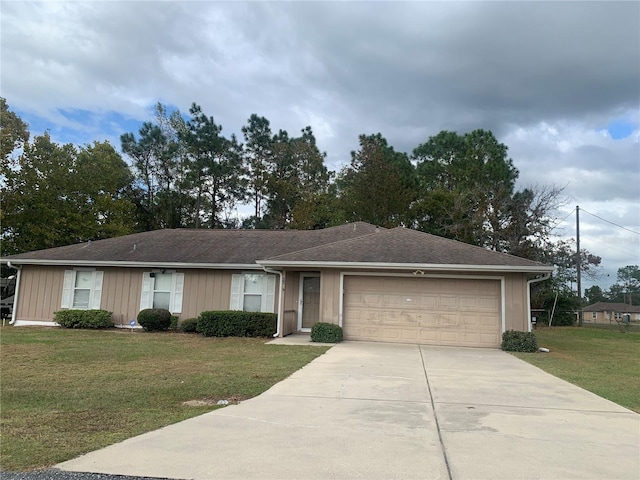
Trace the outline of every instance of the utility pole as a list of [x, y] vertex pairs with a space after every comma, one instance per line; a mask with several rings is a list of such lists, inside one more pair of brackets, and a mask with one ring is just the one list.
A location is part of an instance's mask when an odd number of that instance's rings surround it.
[[579, 306], [578, 317], [578, 323], [581, 328], [583, 325], [582, 299], [581, 290], [581, 264], [580, 241], [579, 218], [579, 206], [576, 206], [576, 245], [577, 249], [576, 260], [577, 282], [577, 289]]

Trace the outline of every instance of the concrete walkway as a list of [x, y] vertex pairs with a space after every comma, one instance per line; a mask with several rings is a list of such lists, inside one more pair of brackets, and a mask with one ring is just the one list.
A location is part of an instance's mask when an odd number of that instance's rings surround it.
[[259, 397], [154, 431], [58, 465], [62, 470], [186, 479], [505, 479], [529, 478], [550, 479], [640, 479], [640, 415], [567, 383], [498, 350], [345, 342], [335, 347]]

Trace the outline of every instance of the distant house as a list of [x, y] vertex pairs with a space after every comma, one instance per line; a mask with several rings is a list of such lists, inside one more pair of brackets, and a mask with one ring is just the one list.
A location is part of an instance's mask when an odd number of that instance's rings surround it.
[[622, 303], [598, 302], [583, 308], [583, 319], [585, 322], [598, 323], [615, 324], [617, 319], [619, 321], [623, 320], [623, 315], [630, 314], [630, 321], [640, 321], [640, 306], [635, 306]]
[[10, 256], [0, 260], [17, 271], [18, 279], [12, 321], [13, 325], [53, 325], [53, 312], [62, 309], [104, 309], [112, 312], [116, 326], [128, 326], [141, 309], [152, 307], [167, 309], [182, 319], [194, 317], [207, 310], [240, 310], [278, 313], [277, 336], [309, 331], [317, 321], [342, 325], [346, 339], [355, 340], [491, 347], [499, 347], [504, 330], [530, 331], [530, 284], [549, 278], [552, 267], [528, 260], [405, 228], [383, 229], [362, 221], [321, 230], [160, 230]]

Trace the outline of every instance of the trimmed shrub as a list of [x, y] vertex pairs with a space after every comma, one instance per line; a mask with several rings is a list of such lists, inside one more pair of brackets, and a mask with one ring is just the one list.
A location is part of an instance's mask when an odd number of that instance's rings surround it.
[[196, 333], [197, 331], [198, 318], [189, 318], [182, 320], [179, 324], [179, 328], [181, 332], [186, 333]]
[[200, 314], [197, 323], [197, 332], [205, 336], [222, 337], [269, 337], [276, 333], [276, 329], [277, 315], [272, 313], [233, 311], [205, 311]]
[[510, 330], [503, 332], [501, 349], [505, 351], [526, 352], [534, 352], [538, 350], [537, 341], [533, 332], [525, 332]]
[[340, 343], [343, 339], [343, 329], [338, 325], [323, 322], [319, 322], [314, 324], [311, 330], [311, 342], [334, 343]]
[[140, 311], [137, 317], [138, 324], [142, 326], [145, 331], [166, 331], [171, 325], [171, 313], [165, 309], [145, 309]]
[[170, 330], [174, 332], [178, 331], [179, 317], [180, 316], [172, 315], [171, 316], [171, 322], [169, 327], [169, 331]]
[[67, 328], [94, 329], [99, 329], [110, 328], [114, 326], [112, 319], [112, 312], [104, 310], [61, 310], [53, 313], [54, 320], [62, 327]]

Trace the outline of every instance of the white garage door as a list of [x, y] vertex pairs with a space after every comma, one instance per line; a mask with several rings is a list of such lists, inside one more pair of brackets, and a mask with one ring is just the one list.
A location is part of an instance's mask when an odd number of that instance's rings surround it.
[[494, 280], [347, 276], [344, 282], [344, 315], [343, 324], [345, 340], [357, 340], [466, 346], [495, 347], [500, 345], [501, 338], [500, 293], [500, 281]]

